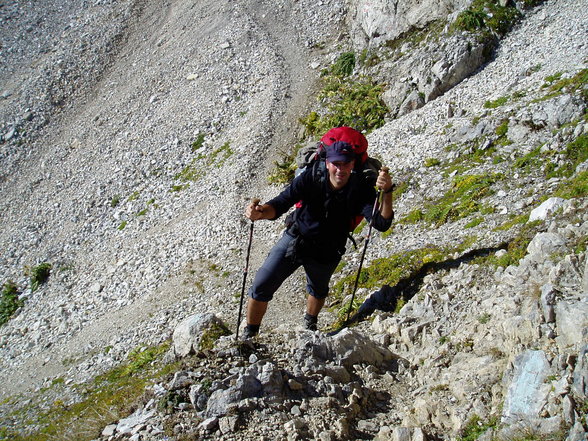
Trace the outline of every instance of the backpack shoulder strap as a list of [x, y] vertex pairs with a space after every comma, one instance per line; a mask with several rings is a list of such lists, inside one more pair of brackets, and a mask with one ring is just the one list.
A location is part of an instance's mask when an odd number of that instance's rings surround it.
[[312, 165], [312, 170], [313, 182], [320, 185], [322, 189], [322, 187], [326, 181], [328, 173], [326, 167], [326, 163], [324, 159], [320, 159], [315, 161]]

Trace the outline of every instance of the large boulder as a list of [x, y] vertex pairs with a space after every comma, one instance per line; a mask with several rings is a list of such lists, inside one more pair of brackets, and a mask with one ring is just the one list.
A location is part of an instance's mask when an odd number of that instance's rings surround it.
[[556, 341], [561, 350], [563, 351], [569, 348], [573, 348], [578, 349], [585, 346], [588, 342], [588, 304], [584, 301], [570, 301], [562, 300], [557, 303], [555, 309], [555, 313], [558, 337], [557, 335]]
[[411, 0], [399, 2], [391, 2], [387, 0], [359, 0], [353, 2], [349, 13], [351, 33], [354, 45], [360, 50], [370, 46], [376, 46], [395, 39], [413, 28], [421, 29], [433, 21], [440, 19], [446, 19], [448, 15], [463, 8], [471, 3], [471, 0]]
[[530, 256], [536, 256], [544, 259], [545, 257], [555, 253], [565, 253], [569, 251], [563, 238], [559, 234], [555, 233], [546, 232], [537, 234], [528, 245], [527, 251]]
[[544, 352], [540, 351], [528, 350], [519, 355], [514, 362], [514, 371], [512, 379], [509, 385], [503, 409], [502, 422], [506, 424], [513, 424], [519, 421], [527, 421], [533, 419], [539, 418], [541, 410], [545, 406], [551, 386], [546, 380], [550, 372], [550, 365]]
[[565, 199], [557, 197], [553, 197], [548, 199], [540, 205], [531, 211], [529, 218], [529, 223], [538, 220], [546, 220], [554, 214], [558, 210], [564, 208], [565, 204]]
[[205, 313], [203, 314], [196, 314], [186, 318], [175, 327], [173, 334], [173, 346], [176, 356], [180, 357], [184, 357], [198, 351], [201, 340], [206, 331], [216, 326], [226, 330], [226, 327], [223, 322], [212, 313]]

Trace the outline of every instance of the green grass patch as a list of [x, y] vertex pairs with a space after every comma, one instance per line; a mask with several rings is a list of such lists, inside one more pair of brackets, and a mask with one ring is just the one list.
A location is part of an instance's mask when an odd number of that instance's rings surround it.
[[569, 177], [573, 175], [578, 165], [588, 160], [588, 134], [583, 134], [567, 145], [563, 153], [564, 164], [550, 171], [547, 177], [549, 178], [554, 177]]
[[490, 100], [485, 102], [484, 104], [484, 108], [493, 109], [500, 107], [507, 103], [509, 98], [508, 96], [504, 96], [491, 101]]
[[[448, 249], [443, 249], [433, 245], [428, 245], [424, 247], [395, 254], [385, 258], [380, 258], [373, 261], [368, 266], [363, 268], [358, 281], [358, 288], [365, 288], [369, 291], [380, 288], [384, 285], [396, 286], [401, 280], [413, 278], [423, 271], [424, 267], [431, 264], [443, 262], [456, 253], [462, 253], [476, 243], [478, 238], [472, 235], [464, 239], [462, 243], [455, 247]], [[349, 302], [341, 303], [354, 287], [357, 273], [353, 272], [342, 278], [335, 283], [330, 294], [332, 301], [332, 308], [336, 310], [338, 320], [330, 326], [335, 329], [341, 326], [349, 313], [358, 309], [364, 299], [356, 297], [352, 306]], [[406, 299], [402, 298], [397, 300], [396, 313], [406, 304]]]
[[458, 437], [458, 441], [475, 441], [488, 430], [498, 427], [499, 421], [499, 417], [492, 417], [487, 421], [482, 421], [480, 417], [474, 414], [468, 421], [465, 425], [461, 432], [460, 436]]
[[566, 180], [560, 184], [552, 196], [561, 197], [567, 199], [577, 198], [584, 197], [588, 196], [588, 171], [583, 171]]
[[377, 52], [371, 51], [367, 48], [364, 48], [359, 55], [358, 60], [359, 64], [368, 68], [373, 67], [379, 64], [381, 60]]
[[509, 120], [505, 118], [501, 122], [496, 128], [495, 131], [497, 138], [494, 142], [495, 145], [504, 146], [502, 147], [512, 144], [512, 141], [508, 139], [507, 135], [508, 129]]
[[[541, 229], [543, 222], [541, 221], [535, 221], [524, 224], [514, 238], [514, 239], [509, 242], [505, 253], [499, 256], [495, 255], [491, 255], [474, 259], [473, 263], [490, 265], [503, 267], [505, 268], [512, 265], [518, 265], [519, 261], [526, 255], [528, 245], [535, 236]], [[521, 218], [514, 218], [520, 220]]]
[[484, 218], [480, 216], [478, 216], [473, 219], [464, 226], [466, 228], [472, 228], [480, 224], [484, 221]]
[[450, 189], [439, 199], [425, 203], [424, 207], [416, 208], [399, 220], [400, 223], [411, 224], [422, 222], [438, 225], [464, 218], [474, 213], [489, 214], [493, 212], [492, 207], [484, 205], [481, 201], [484, 197], [488, 196], [492, 193], [491, 186], [496, 182], [503, 179], [503, 175], [499, 173], [484, 175], [464, 175], [455, 177]]
[[203, 134], [199, 134], [196, 139], [191, 145], [191, 148], [192, 152], [196, 152], [198, 150], [204, 145], [205, 135]]
[[481, 211], [483, 206], [480, 201], [485, 197], [491, 194], [491, 185], [504, 177], [500, 174], [490, 174], [486, 175], [470, 175], [456, 176], [453, 181], [451, 188], [439, 200], [426, 204], [422, 219], [426, 222], [438, 225], [464, 218], [474, 213]]
[[8, 281], [3, 285], [1, 293], [0, 302], [0, 326], [8, 322], [17, 309], [23, 306], [24, 302], [19, 299], [19, 291], [17, 286], [13, 281]]
[[[34, 420], [27, 419], [21, 423], [28, 427], [39, 427], [35, 432], [24, 434], [6, 429], [4, 435], [8, 440], [21, 441], [71, 440], [84, 441], [98, 438], [102, 429], [107, 425], [127, 416], [143, 395], [147, 386], [154, 383], [178, 368], [178, 363], [165, 365], [160, 360], [169, 347], [169, 342], [159, 346], [138, 348], [131, 352], [126, 363], [96, 377], [94, 381], [77, 387], [82, 397], [80, 401], [72, 404], [66, 404], [59, 400], [53, 402], [50, 409], [38, 411]], [[18, 419], [18, 410], [11, 417]], [[59, 381], [51, 386], [62, 385]]]
[[561, 78], [565, 75], [561, 72], [551, 75], [545, 78], [545, 82], [542, 87], [543, 89], [547, 90], [547, 94], [543, 97], [535, 101], [543, 101], [560, 95], [564, 93], [580, 95], [586, 102], [588, 99], [588, 88], [586, 87], [588, 84], [588, 69], [582, 69], [571, 77], [569, 78]]
[[208, 328], [204, 331], [200, 339], [199, 344], [199, 350], [212, 350], [215, 343], [220, 337], [230, 335], [231, 333], [223, 324], [214, 323]]
[[528, 173], [534, 170], [540, 169], [544, 165], [545, 161], [544, 155], [541, 151], [541, 146], [538, 146], [523, 156], [516, 159], [512, 164], [512, 168]]
[[501, 121], [501, 123], [496, 127], [495, 132], [497, 136], [498, 134], [498, 138], [506, 136], [508, 129], [509, 120], [506, 118]]
[[415, 224], [422, 221], [425, 217], [424, 213], [421, 208], [412, 209], [409, 213], [399, 220], [400, 223], [411, 224]]
[[409, 30], [403, 33], [397, 39], [385, 41], [385, 47], [397, 53], [397, 56], [401, 56], [406, 55], [400, 52], [400, 50], [404, 45], [408, 44], [411, 46], [416, 47], [426, 42], [437, 41], [442, 34], [447, 23], [446, 20], [435, 20], [428, 23], [422, 28], [413, 27]]
[[392, 197], [393, 201], [397, 200], [408, 190], [410, 182], [410, 179], [406, 179], [396, 184], [392, 193]]
[[344, 77], [348, 76], [352, 74], [356, 64], [356, 58], [354, 52], [345, 52], [340, 55], [332, 66], [331, 65], [330, 73], [335, 76]]
[[127, 201], [130, 202], [134, 201], [139, 199], [140, 195], [140, 193], [139, 191], [135, 191], [128, 197]]
[[274, 161], [274, 168], [268, 177], [268, 182], [271, 184], [287, 184], [293, 180], [297, 166], [295, 160], [297, 153], [302, 146], [301, 144], [296, 144], [292, 152], [287, 154], [283, 154], [281, 161]]
[[[439, 262], [446, 259], [447, 255], [446, 251], [432, 245], [429, 245], [420, 249], [412, 250], [392, 255], [391, 257], [377, 259], [371, 262], [369, 266], [363, 268], [359, 278], [358, 287], [370, 290], [375, 288], [377, 289], [386, 284], [392, 286], [396, 285], [400, 280], [411, 276], [415, 274], [426, 264], [432, 262]], [[346, 289], [352, 289], [357, 275], [356, 273], [352, 273], [335, 283], [331, 292], [332, 298], [341, 301], [344, 299]]]
[[[465, 151], [468, 152], [460, 155], [450, 163], [444, 165], [443, 174], [446, 178], [456, 171], [459, 174], [464, 174], [478, 164], [484, 163], [490, 160], [494, 163], [495, 157], [493, 156], [496, 152], [496, 147], [492, 145], [482, 148], [486, 142], [486, 137], [480, 137], [466, 143], [464, 146]], [[510, 142], [504, 135], [495, 142], [502, 145]], [[457, 146], [453, 144], [445, 148], [446, 151], [451, 151], [457, 148]]]
[[112, 209], [119, 205], [120, 201], [120, 196], [118, 195], [116, 195], [112, 197], [110, 205]]
[[204, 177], [211, 168], [219, 168], [223, 166], [228, 158], [232, 156], [234, 152], [231, 148], [229, 141], [208, 154], [201, 153], [194, 157], [186, 167], [180, 172], [175, 175], [174, 178], [182, 183], [173, 185], [171, 191], [177, 192], [189, 187], [190, 183], [196, 182]]
[[524, 214], [513, 216], [510, 220], [499, 226], [494, 229], [496, 231], [507, 231], [517, 225], [522, 225], [526, 224], [530, 216], [527, 212], [526, 214]]

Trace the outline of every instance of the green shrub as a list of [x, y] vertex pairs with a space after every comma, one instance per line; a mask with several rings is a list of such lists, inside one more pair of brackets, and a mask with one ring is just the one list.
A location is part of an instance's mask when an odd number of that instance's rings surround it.
[[30, 279], [31, 285], [31, 290], [34, 292], [43, 284], [47, 281], [50, 275], [51, 270], [52, 266], [50, 263], [44, 262], [33, 268], [29, 272]]
[[198, 150], [203, 146], [205, 138], [205, 136], [204, 134], [200, 134], [196, 137], [198, 138], [193, 142], [191, 146], [192, 152], [194, 152]]
[[502, 36], [506, 34], [518, 20], [521, 16], [520, 12], [513, 6], [502, 6], [493, 0], [474, 0], [468, 9], [460, 13], [452, 25], [453, 30], [478, 33], [490, 32], [494, 34]]
[[300, 120], [309, 136], [320, 137], [330, 129], [334, 127], [345, 126], [350, 126], [360, 131], [368, 133], [373, 130], [385, 124], [384, 116], [389, 112], [381, 97], [384, 90], [384, 85], [375, 83], [367, 77], [362, 77], [355, 81], [344, 80], [339, 77], [332, 75], [323, 80], [325, 85], [317, 98], [323, 103], [325, 111], [321, 116], [318, 112], [311, 112], [307, 117]]
[[439, 159], [435, 158], [426, 158], [424, 162], [425, 167], [432, 167], [437, 166], [441, 164], [441, 162]]
[[0, 299], [0, 326], [6, 323], [12, 316], [17, 309], [23, 306], [24, 302], [19, 299], [19, 292], [17, 287], [15, 283], [11, 281], [7, 281], [3, 286]]
[[459, 14], [455, 21], [455, 25], [458, 29], [465, 30], [470, 32], [474, 32], [483, 29], [485, 26], [485, 22], [488, 16], [484, 11], [476, 10], [465, 10]]
[[356, 58], [354, 52], [345, 52], [340, 55], [337, 59], [332, 67], [331, 72], [334, 75], [343, 77], [348, 76], [352, 74], [355, 67], [356, 62]]

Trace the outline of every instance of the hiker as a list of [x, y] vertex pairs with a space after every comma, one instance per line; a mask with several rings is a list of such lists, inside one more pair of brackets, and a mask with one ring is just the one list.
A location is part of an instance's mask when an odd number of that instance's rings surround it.
[[[353, 219], [360, 215], [372, 222], [373, 227], [383, 232], [391, 226], [393, 216], [392, 197], [392, 182], [388, 172], [380, 171], [374, 184], [383, 194], [380, 209], [371, 219], [377, 194], [373, 182], [363, 178], [362, 170], [355, 167], [361, 159], [353, 145], [344, 141], [335, 141], [325, 146], [325, 158], [321, 165], [317, 159], [315, 166], [308, 166], [278, 196], [263, 204], [251, 203], [246, 208], [245, 214], [252, 222], [263, 219], [276, 220], [300, 200], [301, 206], [294, 211], [293, 221], [286, 223], [287, 228], [280, 240], [276, 243], [256, 275], [249, 293], [246, 316], [247, 324], [243, 338], [251, 338], [258, 334], [261, 322], [271, 299], [281, 285], [298, 267], [303, 266], [306, 274], [308, 297], [304, 320], [306, 328], [313, 331], [317, 329], [318, 315], [325, 302], [328, 292], [330, 279], [342, 257]], [[367, 141], [361, 133], [349, 128], [340, 128], [331, 130], [345, 129], [342, 139], [362, 139], [367, 149]], [[322, 176], [318, 171], [322, 165]]]

